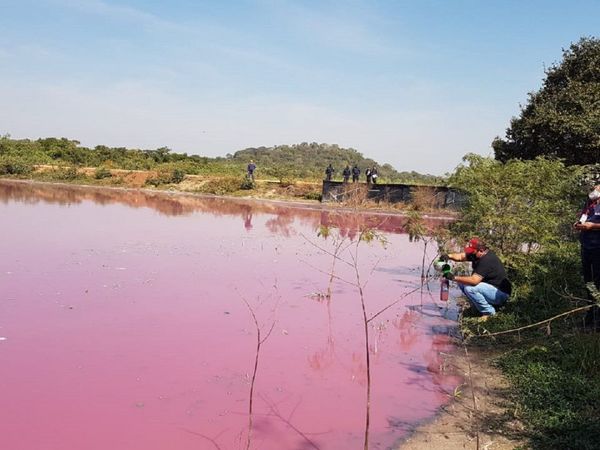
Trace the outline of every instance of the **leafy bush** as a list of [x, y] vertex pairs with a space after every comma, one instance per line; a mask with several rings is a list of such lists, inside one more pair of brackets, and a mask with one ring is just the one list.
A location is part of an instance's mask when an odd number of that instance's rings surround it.
[[65, 181], [72, 181], [78, 179], [80, 176], [76, 168], [72, 167], [62, 168], [57, 169], [47, 172], [50, 178], [54, 180]]
[[308, 200], [313, 200], [322, 201], [322, 193], [320, 192], [311, 191], [304, 194], [304, 198]]
[[28, 164], [17, 158], [3, 157], [5, 158], [0, 158], [0, 175], [26, 175], [32, 172], [32, 166]]
[[196, 192], [212, 194], [217, 195], [223, 195], [232, 193], [240, 190], [240, 182], [239, 177], [234, 177], [224, 177], [217, 179], [213, 179], [200, 186], [196, 190]]
[[289, 177], [285, 176], [281, 178], [279, 182], [280, 187], [286, 188], [289, 187], [293, 186], [296, 184], [294, 179], [293, 179]]
[[241, 183], [240, 188], [242, 190], [251, 190], [255, 188], [255, 182], [250, 177], [246, 176]]
[[182, 182], [186, 175], [179, 169], [167, 170], [169, 169], [162, 169], [158, 172], [156, 177], [148, 178], [146, 184], [152, 185], [156, 187], [161, 185], [168, 184], [178, 184]]
[[567, 169], [560, 161], [540, 157], [530, 161], [511, 160], [504, 164], [491, 158], [471, 154], [464, 157], [465, 164], [461, 165], [449, 180], [449, 185], [467, 193], [468, 200], [462, 211], [462, 220], [453, 225], [453, 231], [462, 236], [476, 235], [484, 239], [510, 263], [510, 259], [517, 255], [530, 253], [536, 249], [566, 239], [569, 235], [578, 201], [582, 195], [580, 185], [581, 169], [572, 167]]
[[96, 169], [94, 174], [94, 178], [98, 180], [112, 177], [112, 173], [107, 168], [101, 167]]
[[182, 182], [185, 178], [185, 174], [182, 170], [178, 169], [174, 169], [171, 174], [170, 181], [170, 183], [178, 184]]

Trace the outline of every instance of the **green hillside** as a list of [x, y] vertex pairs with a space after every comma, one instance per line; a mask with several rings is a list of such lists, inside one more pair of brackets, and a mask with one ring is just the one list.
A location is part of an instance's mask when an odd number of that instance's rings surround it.
[[298, 178], [309, 178], [320, 179], [324, 177], [324, 171], [328, 164], [332, 164], [335, 170], [334, 179], [341, 178], [343, 170], [347, 163], [351, 167], [356, 163], [364, 175], [365, 168], [377, 166], [380, 177], [385, 181], [396, 182], [435, 184], [443, 183], [444, 179], [436, 176], [420, 174], [416, 172], [398, 171], [388, 163], [382, 163], [370, 158], [365, 158], [363, 154], [352, 148], [342, 148], [335, 144], [304, 143], [271, 147], [248, 148], [237, 152], [231, 156], [231, 160], [246, 164], [252, 159], [266, 174], [277, 176], [278, 172], [285, 171], [293, 174]]
[[33, 166], [42, 164], [84, 167], [101, 167], [131, 170], [140, 170], [177, 169], [186, 174], [213, 175], [236, 175], [243, 174], [249, 161], [253, 159], [258, 167], [257, 176], [261, 178], [319, 180], [323, 178], [325, 167], [331, 163], [336, 170], [334, 179], [341, 179], [342, 171], [345, 165], [358, 164], [362, 172], [368, 167], [377, 166], [381, 181], [429, 184], [438, 184], [444, 181], [441, 177], [420, 174], [416, 172], [399, 172], [389, 164], [383, 164], [370, 158], [366, 158], [357, 150], [350, 148], [342, 148], [334, 144], [305, 143], [270, 147], [249, 148], [221, 157], [213, 158], [174, 152], [164, 147], [153, 150], [131, 149], [100, 145], [93, 148], [84, 147], [77, 141], [64, 138], [46, 138], [34, 140], [25, 139], [17, 140], [4, 135], [0, 140], [0, 174], [17, 174], [30, 171]]

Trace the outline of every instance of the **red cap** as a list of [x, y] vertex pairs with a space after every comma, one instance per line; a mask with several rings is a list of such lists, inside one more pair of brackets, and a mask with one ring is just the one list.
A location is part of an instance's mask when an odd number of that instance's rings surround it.
[[475, 253], [479, 250], [480, 244], [480, 240], [477, 238], [474, 238], [470, 239], [467, 246], [465, 246], [464, 251], [466, 255]]

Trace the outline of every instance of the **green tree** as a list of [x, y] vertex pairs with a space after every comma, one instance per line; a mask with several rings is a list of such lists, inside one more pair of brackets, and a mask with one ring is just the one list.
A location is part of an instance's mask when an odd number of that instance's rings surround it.
[[504, 161], [514, 158], [531, 159], [542, 155], [563, 158], [567, 165], [597, 163], [600, 159], [600, 40], [595, 37], [583, 38], [563, 51], [563, 59], [546, 70], [546, 77], [540, 90], [529, 94], [528, 102], [521, 110], [520, 116], [513, 118], [506, 132], [506, 139], [496, 138], [492, 144], [497, 159]]

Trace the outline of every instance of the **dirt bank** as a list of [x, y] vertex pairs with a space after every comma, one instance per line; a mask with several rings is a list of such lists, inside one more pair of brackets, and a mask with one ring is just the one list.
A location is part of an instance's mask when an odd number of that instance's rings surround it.
[[522, 424], [514, 418], [514, 406], [510, 400], [511, 396], [508, 383], [499, 370], [492, 365], [494, 354], [477, 347], [465, 347], [462, 343], [458, 343], [458, 348], [454, 355], [446, 355], [447, 361], [446, 367], [463, 377], [464, 383], [457, 390], [451, 403], [444, 407], [432, 421], [419, 426], [407, 440], [400, 446], [398, 450], [430, 450], [434, 449], [453, 450], [466, 449], [505, 450], [512, 449], [525, 444]]

